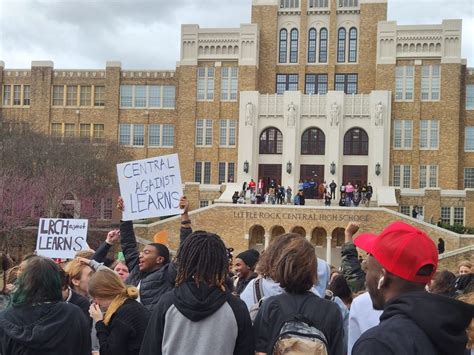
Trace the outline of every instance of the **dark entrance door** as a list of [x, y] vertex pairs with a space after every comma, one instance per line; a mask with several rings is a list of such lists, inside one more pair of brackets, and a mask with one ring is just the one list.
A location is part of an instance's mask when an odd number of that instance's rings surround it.
[[300, 165], [300, 178], [303, 182], [304, 192], [305, 197], [309, 199], [316, 199], [314, 198], [320, 199], [324, 197], [318, 192], [318, 185], [324, 181], [324, 165]]
[[363, 166], [355, 165], [347, 165], [343, 166], [343, 184], [347, 184], [350, 181], [352, 185], [356, 185], [356, 184], [360, 186], [364, 183], [367, 183], [367, 175], [368, 167], [364, 165]]
[[262, 179], [263, 183], [263, 189], [262, 193], [266, 193], [271, 182], [273, 180], [277, 186], [278, 185], [281, 184], [282, 166], [279, 164], [260, 164], [259, 167], [258, 180]]

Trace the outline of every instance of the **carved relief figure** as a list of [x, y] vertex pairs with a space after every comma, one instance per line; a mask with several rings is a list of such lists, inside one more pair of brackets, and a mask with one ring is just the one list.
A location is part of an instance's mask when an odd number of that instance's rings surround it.
[[288, 106], [288, 126], [295, 126], [296, 122], [296, 108], [293, 103], [292, 101]]
[[252, 126], [253, 124], [253, 104], [250, 102], [249, 101], [246, 105], [246, 109], [245, 124], [247, 126]]
[[382, 103], [383, 102], [378, 102], [375, 106], [375, 125], [378, 126], [382, 126], [383, 124], [384, 107]]
[[338, 126], [339, 122], [339, 113], [340, 109], [338, 104], [335, 101], [331, 106], [330, 113], [331, 117], [330, 118], [330, 125], [333, 126]]

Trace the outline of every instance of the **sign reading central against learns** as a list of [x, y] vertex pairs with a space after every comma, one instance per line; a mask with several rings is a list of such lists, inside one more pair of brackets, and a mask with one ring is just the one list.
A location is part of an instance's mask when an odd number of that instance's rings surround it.
[[88, 220], [84, 219], [59, 219], [41, 218], [39, 224], [36, 250], [38, 255], [52, 258], [73, 259], [78, 251], [90, 249], [86, 241], [87, 237], [88, 224]]
[[177, 154], [157, 157], [134, 161], [117, 165], [117, 170], [120, 187], [120, 192], [124, 202], [125, 208], [123, 214], [123, 220], [126, 221], [147, 218], [181, 214], [182, 210], [179, 207], [179, 200], [183, 193], [178, 158]]

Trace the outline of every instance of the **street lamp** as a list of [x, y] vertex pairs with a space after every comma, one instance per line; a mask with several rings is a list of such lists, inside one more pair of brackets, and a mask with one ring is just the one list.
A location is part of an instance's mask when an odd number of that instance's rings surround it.
[[381, 173], [381, 166], [379, 162], [377, 162], [375, 166], [375, 173], [378, 177]]
[[246, 160], [243, 165], [243, 171], [246, 173], [250, 172], [249, 171], [249, 162]]
[[289, 160], [286, 165], [286, 170], [288, 174], [291, 174], [292, 170], [292, 164]]
[[336, 170], [336, 165], [334, 161], [330, 164], [330, 172], [333, 176], [335, 174]]

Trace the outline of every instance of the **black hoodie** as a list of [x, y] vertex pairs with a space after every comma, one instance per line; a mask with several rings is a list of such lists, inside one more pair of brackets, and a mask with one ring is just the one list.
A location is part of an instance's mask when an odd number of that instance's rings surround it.
[[35, 306], [12, 307], [0, 314], [0, 354], [8, 355], [91, 355], [91, 344], [90, 329], [88, 321], [79, 307], [68, 303], [59, 302], [42, 304]]
[[474, 306], [443, 296], [421, 292], [412, 292], [401, 295], [387, 303], [380, 318], [380, 324], [364, 333], [354, 346], [352, 354], [360, 354], [369, 355], [373, 354], [396, 355], [400, 354], [409, 355], [413, 354], [422, 355], [463, 355], [467, 341], [466, 329], [474, 316]]
[[156, 354], [187, 354], [200, 355], [215, 354], [228, 355], [233, 354], [254, 355], [254, 341], [251, 321], [245, 303], [227, 291], [224, 292], [215, 287], [210, 287], [204, 284], [197, 285], [193, 282], [187, 282], [162, 297], [153, 312], [145, 334], [140, 353], [141, 355]]

